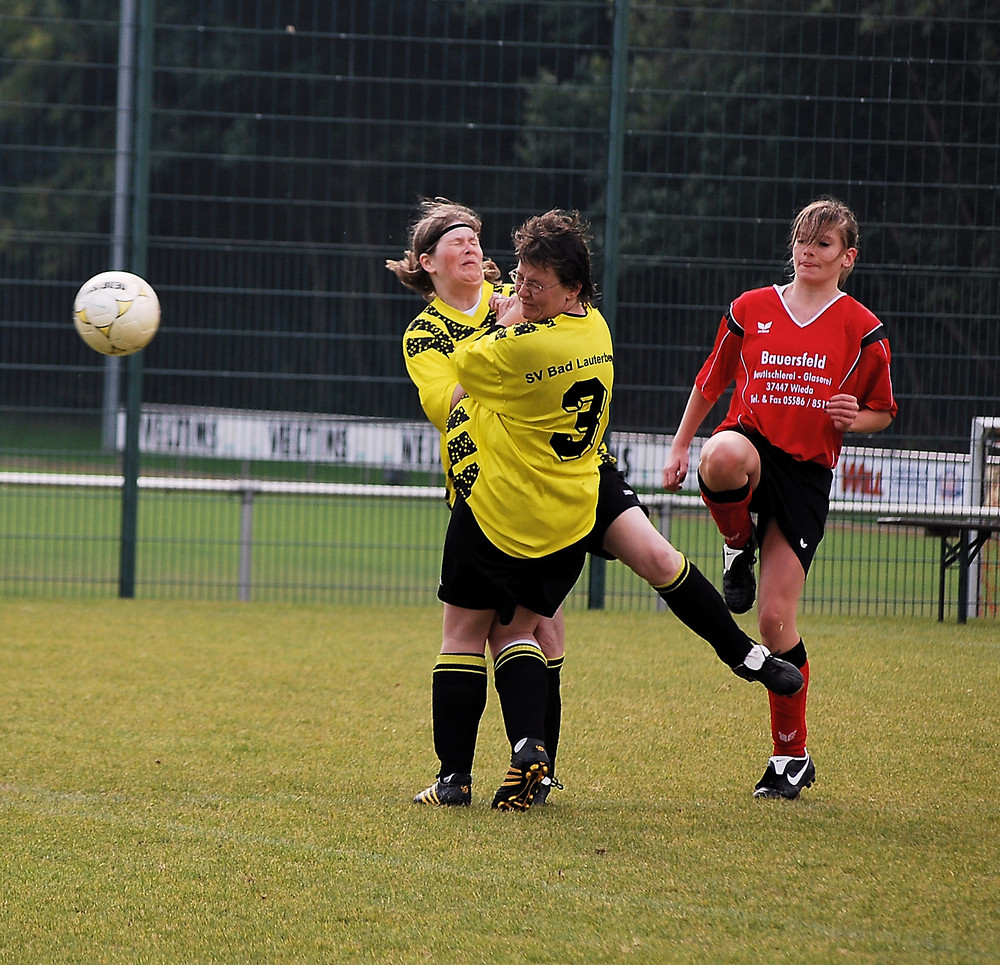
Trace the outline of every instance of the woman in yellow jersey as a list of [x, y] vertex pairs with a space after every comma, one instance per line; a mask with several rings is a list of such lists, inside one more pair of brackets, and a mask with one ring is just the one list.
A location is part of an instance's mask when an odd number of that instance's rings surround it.
[[[411, 247], [401, 260], [386, 263], [406, 286], [424, 296], [428, 303], [404, 334], [404, 353], [409, 373], [419, 391], [421, 403], [431, 422], [444, 432], [451, 409], [463, 393], [455, 361], [456, 349], [477, 339], [497, 324], [490, 302], [509, 307], [510, 286], [501, 286], [498, 266], [484, 257], [479, 243], [480, 219], [471, 209], [440, 199], [424, 201], [411, 232]], [[721, 658], [741, 676], [761, 680], [770, 688], [787, 692], [802, 684], [781, 663], [766, 656], [734, 623], [714, 587], [652, 526], [633, 490], [603, 449], [596, 525], [589, 541], [590, 552], [622, 560], [652, 584], [684, 623], [711, 642]], [[486, 701], [486, 666], [482, 647], [453, 654], [446, 639], [434, 673], [433, 697], [435, 748], [443, 765], [437, 781], [415, 799], [420, 802], [447, 805], [469, 804], [472, 763], [479, 723]], [[559, 680], [564, 645], [561, 609], [553, 619], [539, 619], [534, 634], [549, 662], [544, 740], [552, 758], [557, 744], [561, 711]], [[537, 322], [560, 309], [561, 287], [522, 269], [514, 306], [518, 320]], [[543, 380], [568, 364], [565, 358], [526, 373], [525, 385]], [[583, 375], [601, 352], [584, 353], [574, 371]], [[499, 625], [489, 632], [495, 655], [501, 630]], [[543, 797], [550, 785], [542, 784], [537, 794]], [[544, 250], [537, 261], [550, 260]], [[451, 466], [446, 449], [443, 462]]]
[[596, 454], [607, 425], [613, 380], [613, 358], [610, 331], [591, 301], [594, 291], [585, 226], [577, 214], [553, 211], [528, 221], [515, 236], [520, 268], [536, 277], [532, 284], [544, 293], [543, 309], [535, 319], [491, 332], [457, 347], [453, 359], [460, 385], [470, 394], [459, 399], [445, 424], [448, 466], [456, 495], [444, 547], [439, 597], [445, 603], [443, 654], [481, 652], [488, 636], [494, 653], [494, 678], [512, 751], [509, 773], [492, 801], [495, 808], [520, 810], [529, 806], [540, 783], [548, 777], [550, 761], [545, 744], [545, 715], [548, 691], [547, 662], [537, 639], [540, 618], [553, 618], [583, 569], [587, 540], [595, 521], [599, 482]]

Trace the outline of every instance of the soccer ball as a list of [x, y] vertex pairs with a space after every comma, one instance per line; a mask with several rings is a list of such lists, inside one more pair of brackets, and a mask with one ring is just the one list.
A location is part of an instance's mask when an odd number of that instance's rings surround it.
[[150, 342], [159, 327], [160, 311], [158, 297], [150, 285], [142, 278], [126, 271], [110, 270], [97, 274], [82, 285], [75, 298], [73, 316], [74, 325], [81, 338], [91, 348], [104, 355], [123, 356], [137, 352]]

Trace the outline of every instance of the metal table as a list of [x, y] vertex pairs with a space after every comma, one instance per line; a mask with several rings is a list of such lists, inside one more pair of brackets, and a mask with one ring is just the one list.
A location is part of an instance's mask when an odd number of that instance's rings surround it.
[[965, 623], [967, 619], [969, 576], [970, 564], [975, 560], [984, 544], [1000, 529], [1000, 508], [994, 510], [962, 511], [943, 510], [938, 513], [918, 513], [903, 515], [879, 517], [878, 522], [887, 525], [922, 528], [926, 536], [939, 538], [941, 547], [940, 557], [938, 621], [944, 621], [944, 612], [947, 569], [953, 564], [958, 563], [958, 598], [957, 603], [958, 623]]

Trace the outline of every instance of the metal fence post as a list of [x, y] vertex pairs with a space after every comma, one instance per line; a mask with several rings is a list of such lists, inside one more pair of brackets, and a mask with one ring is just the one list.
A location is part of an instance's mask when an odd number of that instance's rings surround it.
[[[604, 270], [602, 311], [613, 337], [615, 330], [617, 299], [618, 261], [620, 245], [620, 227], [623, 155], [624, 149], [630, 4], [629, 0], [615, 0], [611, 94], [609, 120], [608, 187], [605, 216], [604, 247]], [[604, 609], [606, 581], [606, 560], [591, 555], [589, 571], [589, 609]]]
[[251, 595], [252, 571], [254, 490], [248, 487], [241, 490], [241, 520], [240, 525], [239, 548], [238, 596], [239, 602], [249, 602]]

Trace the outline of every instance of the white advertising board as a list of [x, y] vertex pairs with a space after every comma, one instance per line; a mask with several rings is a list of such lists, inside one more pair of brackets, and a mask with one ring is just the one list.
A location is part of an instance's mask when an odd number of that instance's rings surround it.
[[[142, 453], [240, 460], [356, 465], [406, 470], [434, 470], [440, 468], [439, 434], [426, 422], [392, 421], [333, 415], [148, 405], [141, 410], [139, 444]], [[832, 499], [877, 509], [880, 505], [905, 504], [950, 508], [973, 505], [969, 454], [887, 450], [875, 447], [845, 446], [835, 474]], [[641, 490], [659, 490], [671, 439], [668, 435], [612, 432], [608, 440], [631, 484]], [[125, 413], [119, 413], [118, 446], [124, 448]], [[691, 465], [696, 467], [702, 439], [696, 439], [691, 451]], [[693, 492], [696, 482], [693, 472], [688, 479], [688, 488]]]

